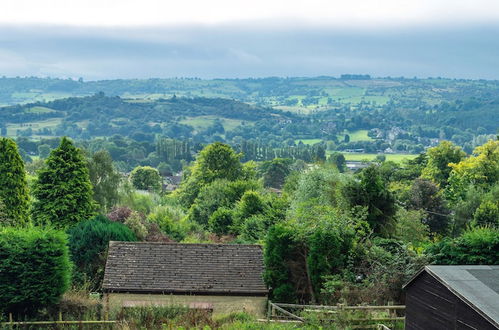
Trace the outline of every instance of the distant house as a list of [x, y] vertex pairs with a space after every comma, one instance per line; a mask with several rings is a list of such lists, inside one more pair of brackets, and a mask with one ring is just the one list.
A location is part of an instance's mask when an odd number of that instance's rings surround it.
[[263, 281], [263, 258], [261, 246], [255, 245], [155, 243], [147, 242], [110, 242], [103, 284], [105, 299], [109, 307], [176, 304], [197, 308], [201, 306], [212, 309], [214, 313], [226, 313], [236, 311], [244, 311], [258, 315], [264, 315], [268, 291]]
[[424, 268], [409, 281], [404, 287], [406, 291], [406, 319], [405, 329], [423, 329], [427, 330], [436, 329], [442, 330], [447, 329], [478, 329], [482, 330], [499, 329], [499, 266], [442, 266], [432, 265]]

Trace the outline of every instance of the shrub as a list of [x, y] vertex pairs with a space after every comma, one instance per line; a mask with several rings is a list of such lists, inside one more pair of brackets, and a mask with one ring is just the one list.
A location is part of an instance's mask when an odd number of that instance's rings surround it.
[[181, 208], [175, 206], [169, 205], [162, 205], [157, 207], [148, 215], [147, 221], [158, 225], [161, 231], [176, 241], [180, 241], [184, 239], [191, 228], [189, 222], [185, 218], [185, 214]]
[[125, 220], [124, 224], [136, 235], [137, 239], [141, 241], [145, 239], [148, 233], [147, 227], [145, 226], [143, 222], [144, 222], [143, 218], [138, 212], [134, 212]]
[[210, 217], [208, 223], [210, 231], [214, 232], [218, 235], [224, 235], [229, 233], [230, 226], [233, 225], [234, 213], [231, 209], [223, 207], [219, 207]]
[[133, 211], [129, 207], [125, 206], [118, 206], [120, 207], [115, 207], [106, 215], [109, 220], [117, 222], [124, 223], [127, 218], [131, 215]]
[[0, 312], [10, 312], [23, 313], [57, 303], [69, 286], [71, 274], [71, 266], [67, 244], [67, 238], [64, 233], [53, 229], [32, 227], [23, 229], [5, 228], [0, 229]]
[[431, 245], [424, 251], [434, 264], [451, 265], [457, 265], [461, 264], [468, 265], [499, 265], [499, 229], [488, 227], [478, 227], [465, 231], [460, 237], [453, 239], [447, 239]]
[[112, 222], [103, 216], [97, 216], [91, 219], [80, 223], [68, 231], [69, 237], [69, 245], [72, 259], [78, 270], [90, 278], [94, 279], [95, 285], [99, 284], [103, 275], [102, 273], [105, 260], [104, 254], [108, 247], [109, 241], [137, 241], [136, 236], [131, 230], [124, 225], [116, 222]]

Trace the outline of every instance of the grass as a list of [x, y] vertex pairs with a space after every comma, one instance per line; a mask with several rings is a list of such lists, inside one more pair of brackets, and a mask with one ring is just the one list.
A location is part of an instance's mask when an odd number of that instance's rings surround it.
[[55, 112], [55, 110], [45, 107], [39, 106], [35, 106], [26, 111], [26, 112], [33, 113], [46, 113]]
[[346, 131], [342, 134], [337, 135], [339, 141], [343, 141], [345, 134], [348, 134], [350, 138], [350, 142], [369, 141], [373, 140], [372, 138], [368, 136], [368, 130], [358, 130], [356, 131], [351, 131], [353, 132]]
[[385, 154], [363, 153], [353, 153], [343, 152], [344, 157], [345, 156], [346, 161], [371, 161], [375, 159], [377, 155], [382, 155], [386, 156], [386, 161], [393, 161], [397, 163], [399, 163], [404, 159], [413, 159], [417, 157], [419, 155], [415, 154]]
[[17, 130], [21, 129], [22, 130], [29, 128], [36, 130], [40, 129], [47, 128], [53, 129], [54, 128], [61, 123], [62, 119], [60, 118], [53, 118], [49, 119], [35, 122], [23, 123], [21, 127], [21, 124], [7, 124], [7, 136], [8, 136], [12, 137], [17, 136]]

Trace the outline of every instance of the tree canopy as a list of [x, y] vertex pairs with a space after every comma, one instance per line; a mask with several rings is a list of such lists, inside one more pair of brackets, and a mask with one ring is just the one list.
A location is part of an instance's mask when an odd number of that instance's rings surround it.
[[85, 160], [80, 149], [76, 148], [72, 142], [66, 138], [62, 138], [59, 146], [51, 152], [46, 161], [46, 166], [38, 172], [38, 178], [35, 183], [33, 193], [36, 199], [33, 208], [32, 216], [38, 224], [51, 224], [59, 228], [63, 228], [87, 219], [93, 214], [95, 207], [95, 203], [93, 199], [93, 193], [86, 161]]

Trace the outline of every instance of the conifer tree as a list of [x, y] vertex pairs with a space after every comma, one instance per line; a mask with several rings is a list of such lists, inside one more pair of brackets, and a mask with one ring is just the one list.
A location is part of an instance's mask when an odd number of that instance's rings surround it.
[[37, 200], [34, 204], [33, 213], [33, 217], [37, 223], [42, 224], [50, 223], [59, 228], [64, 228], [77, 223], [80, 221], [89, 219], [93, 212], [95, 204], [92, 198], [93, 192], [89, 177], [89, 172], [84, 158], [80, 149], [76, 148], [70, 140], [64, 137], [61, 141], [60, 146], [52, 151], [46, 161], [46, 165], [38, 174], [38, 179], [35, 184], [34, 189], [34, 195]]
[[13, 225], [22, 225], [28, 222], [29, 197], [24, 163], [20, 155], [16, 144], [12, 139], [6, 138], [0, 138], [0, 200], [3, 205], [3, 214], [4, 222]]

